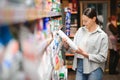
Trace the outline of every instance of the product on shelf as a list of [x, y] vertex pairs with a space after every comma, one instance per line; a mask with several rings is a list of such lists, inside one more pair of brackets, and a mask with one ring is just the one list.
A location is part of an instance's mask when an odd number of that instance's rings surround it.
[[51, 11], [58, 12], [62, 11], [61, 10], [61, 6], [60, 8], [61, 4], [60, 6], [60, 0], [52, 0], [52, 4]]
[[42, 5], [43, 1], [44, 0], [34, 0], [35, 4], [35, 7], [38, 9], [42, 10], [43, 8], [43, 3]]
[[64, 77], [64, 73], [60, 73], [59, 76], [59, 80], [65, 80]]
[[65, 8], [66, 15], [65, 18], [65, 31], [66, 35], [68, 35], [69, 37], [70, 33], [70, 27], [71, 19], [71, 15], [70, 8]]
[[44, 52], [43, 56], [41, 57], [41, 61], [39, 61], [39, 63], [37, 67], [37, 71], [39, 79], [40, 80], [47, 80], [45, 79], [50, 80], [51, 80], [51, 74], [53, 70], [53, 65], [50, 63], [52, 63], [51, 54], [48, 52], [51, 50], [46, 50], [48, 51]]
[[78, 48], [72, 40], [61, 30], [59, 30], [58, 33], [62, 39], [63, 38], [67, 40], [66, 41], [73, 50], [77, 50]]
[[[61, 12], [61, 7], [60, 0], [1, 0], [0, 7], [1, 11], [0, 12], [0, 17], [1, 17], [0, 21], [0, 57], [4, 56], [3, 58], [0, 62], [0, 80], [51, 80], [52, 78], [52, 73], [54, 73], [54, 80], [59, 80], [59, 73], [61, 73], [61, 72], [61, 69], [64, 65], [62, 58], [61, 49], [62, 44], [60, 36], [56, 33], [61, 27], [62, 23]], [[18, 45], [15, 45], [15, 47], [10, 46], [9, 41], [12, 45], [13, 43], [8, 40], [12, 38], [11, 36], [7, 34], [7, 30], [5, 28], [5, 34], [2, 34], [3, 30], [1, 26], [1, 24], [7, 24], [12, 26], [13, 28], [7, 27], [11, 29], [11, 32], [15, 30], [16, 30], [14, 35], [17, 42], [18, 41], [19, 41]], [[66, 67], [62, 72], [63, 73], [65, 73], [64, 76], [67, 76]], [[19, 48], [22, 54], [17, 54], [19, 50]], [[20, 71], [16, 71], [20, 68], [21, 66]], [[1, 55], [2, 53], [6, 53], [3, 55]], [[3, 36], [7, 36], [5, 37], [3, 39]], [[19, 65], [19, 61], [21, 62]], [[16, 25], [13, 24], [18, 24]]]
[[75, 33], [76, 33], [77, 29], [76, 27], [71, 27], [70, 30], [70, 37], [74, 37]]
[[67, 80], [67, 70], [66, 66], [64, 66], [60, 69], [59, 74], [59, 80]]
[[3, 80], [10, 80], [8, 79], [14, 80], [15, 76], [16, 77], [18, 70], [19, 72], [19, 67], [20, 67], [19, 63], [21, 59], [21, 53], [19, 51], [19, 47], [17, 46], [19, 46], [17, 41], [13, 39], [12, 40], [11, 39], [5, 49], [4, 55], [1, 65], [2, 65], [2, 69], [1, 76], [0, 76], [2, 79]]
[[7, 1], [10, 7], [11, 6], [19, 6], [24, 7], [22, 6], [27, 7], [34, 7], [35, 5], [34, 0], [7, 0]]
[[73, 11], [77, 11], [77, 0], [69, 0], [69, 5], [68, 5], [72, 12]]

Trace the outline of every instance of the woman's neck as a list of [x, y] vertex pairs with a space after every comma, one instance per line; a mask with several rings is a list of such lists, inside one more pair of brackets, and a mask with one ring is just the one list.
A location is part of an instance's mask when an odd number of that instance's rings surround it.
[[95, 24], [91, 25], [91, 26], [87, 28], [89, 32], [94, 32], [97, 28], [97, 24]]

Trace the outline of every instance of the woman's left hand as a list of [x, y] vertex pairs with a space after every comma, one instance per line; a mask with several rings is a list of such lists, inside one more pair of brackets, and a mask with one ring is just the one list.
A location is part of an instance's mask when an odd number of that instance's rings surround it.
[[79, 54], [80, 54], [84, 51], [79, 47], [78, 48], [75, 52]]
[[78, 50], [74, 51], [77, 53], [83, 55], [83, 56], [88, 58], [88, 56], [87, 52], [82, 49], [79, 47], [78, 46]]

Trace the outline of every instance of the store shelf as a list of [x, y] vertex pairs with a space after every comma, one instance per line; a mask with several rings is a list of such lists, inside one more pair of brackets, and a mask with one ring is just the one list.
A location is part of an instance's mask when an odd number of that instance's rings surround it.
[[75, 26], [76, 28], [77, 24], [71, 24], [71, 26]]
[[74, 26], [71, 26], [70, 31], [70, 36], [68, 37], [73, 38], [74, 38], [75, 35], [77, 30], [77, 23], [76, 26], [72, 27]]
[[68, 69], [71, 69], [72, 67], [72, 65], [66, 65]]
[[71, 14], [77, 14], [77, 11], [71, 11]]
[[25, 8], [21, 7], [23, 8], [19, 7], [21, 8], [13, 7], [9, 7], [5, 8], [3, 9], [4, 8], [0, 8], [0, 23], [11, 23], [15, 22], [13, 23], [18, 22], [23, 22], [27, 20], [34, 20], [39, 18], [48, 17], [61, 16], [61, 13], [59, 12], [53, 12], [41, 10], [34, 8]]
[[72, 53], [65, 53], [65, 56], [74, 56], [74, 54]]
[[118, 50], [120, 50], [120, 43], [118, 43], [117, 46]]
[[74, 34], [70, 34], [69, 38], [70, 36], [70, 38], [74, 38]]

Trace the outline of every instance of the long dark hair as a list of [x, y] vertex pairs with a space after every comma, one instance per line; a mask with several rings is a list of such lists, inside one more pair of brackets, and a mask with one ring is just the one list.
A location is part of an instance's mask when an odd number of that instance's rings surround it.
[[93, 17], [96, 17], [96, 24], [101, 25], [100, 21], [98, 20], [96, 10], [93, 8], [86, 8], [83, 13], [83, 15], [85, 15], [90, 18], [93, 19]]

